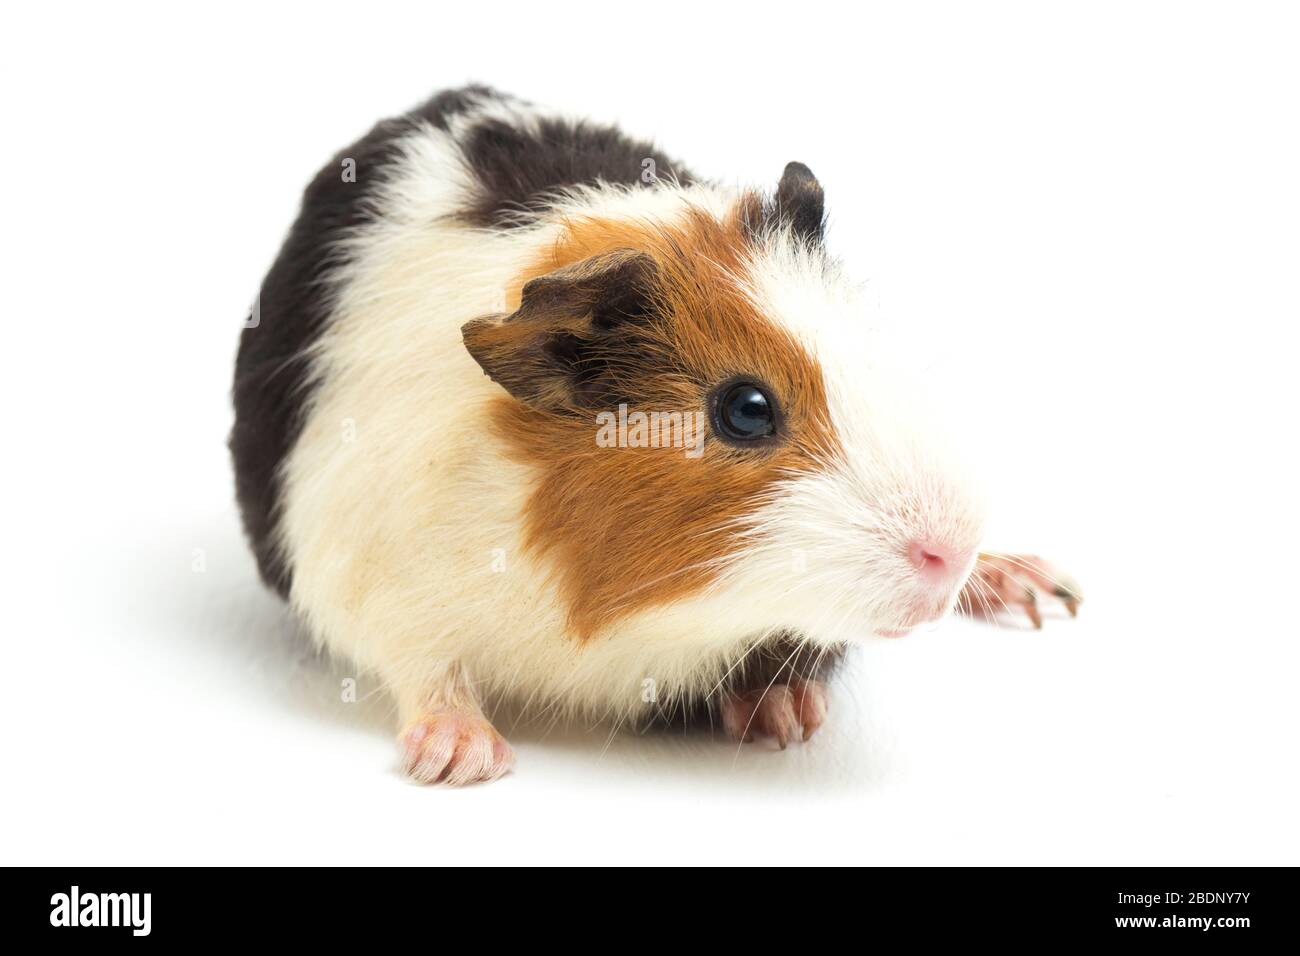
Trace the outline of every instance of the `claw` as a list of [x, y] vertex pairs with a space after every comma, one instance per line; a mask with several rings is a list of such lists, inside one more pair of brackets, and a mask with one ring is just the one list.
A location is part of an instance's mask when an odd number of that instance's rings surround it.
[[1062, 601], [1068, 612], [1072, 618], [1077, 617], [1079, 600], [1069, 593], [1058, 590], [1056, 594]]
[[1026, 615], [1028, 616], [1036, 630], [1042, 629], [1042, 619], [1041, 614], [1037, 606], [1037, 599], [1035, 591], [1031, 588], [1026, 588], [1023, 604]]

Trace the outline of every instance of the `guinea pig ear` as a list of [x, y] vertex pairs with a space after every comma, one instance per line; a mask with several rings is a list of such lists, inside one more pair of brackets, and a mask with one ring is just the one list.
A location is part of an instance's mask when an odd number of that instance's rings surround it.
[[600, 403], [602, 376], [619, 353], [624, 340], [656, 313], [656, 268], [652, 257], [628, 248], [594, 256], [534, 279], [523, 285], [519, 309], [508, 315], [488, 316], [472, 320], [461, 327], [464, 345], [486, 374], [516, 398], [533, 407], [551, 412], [578, 411]]
[[773, 211], [780, 220], [789, 225], [795, 235], [810, 243], [817, 243], [823, 239], [825, 226], [824, 209], [824, 193], [820, 184], [807, 166], [798, 162], [790, 162], [786, 166], [777, 188]]

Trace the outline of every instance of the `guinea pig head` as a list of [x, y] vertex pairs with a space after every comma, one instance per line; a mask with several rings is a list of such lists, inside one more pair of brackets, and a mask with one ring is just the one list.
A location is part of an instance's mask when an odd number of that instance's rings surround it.
[[484, 371], [505, 390], [491, 408], [491, 426], [514, 457], [530, 466], [535, 479], [523, 514], [525, 546], [552, 570], [574, 634], [588, 640], [624, 618], [695, 598], [734, 609], [734, 625], [749, 631], [796, 630], [812, 640], [837, 641], [902, 631], [945, 613], [972, 566], [980, 532], [980, 511], [924, 426], [914, 426], [909, 396], [872, 349], [855, 293], [807, 230], [819, 225], [821, 216], [782, 217], [750, 196], [725, 218], [694, 209], [672, 225], [593, 219], [572, 220], [562, 238], [520, 279], [513, 313], [476, 319], [462, 327], [465, 346]]

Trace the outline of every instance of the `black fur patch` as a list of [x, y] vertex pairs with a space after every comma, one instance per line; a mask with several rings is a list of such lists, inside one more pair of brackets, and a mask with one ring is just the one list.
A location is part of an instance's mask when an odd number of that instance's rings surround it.
[[681, 164], [658, 152], [651, 143], [628, 138], [615, 127], [548, 118], [539, 121], [535, 130], [522, 129], [491, 119], [476, 127], [463, 144], [465, 156], [480, 185], [480, 196], [464, 216], [474, 225], [506, 227], [526, 224], [531, 215], [545, 209], [554, 191], [569, 186], [599, 183], [647, 185], [646, 178], [675, 180], [685, 186], [694, 178]]

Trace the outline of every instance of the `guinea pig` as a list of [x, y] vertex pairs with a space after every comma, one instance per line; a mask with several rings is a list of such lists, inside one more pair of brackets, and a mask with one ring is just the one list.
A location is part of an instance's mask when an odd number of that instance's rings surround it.
[[714, 725], [738, 740], [805, 741], [827, 717], [826, 677], [847, 648], [874, 635], [896, 636], [951, 611], [1023, 607], [1037, 624], [1036, 593], [1045, 589], [1076, 610], [1079, 588], [1035, 558], [979, 553], [984, 513], [963, 471], [920, 417], [870, 336], [859, 291], [825, 250], [823, 189], [808, 167], [791, 161], [773, 190], [738, 189], [699, 178], [674, 159], [612, 127], [566, 118], [482, 86], [442, 92], [407, 115], [381, 122], [317, 174], [242, 332], [235, 373], [232, 449], [242, 519], [264, 581], [287, 599], [318, 642], [391, 690], [400, 716], [399, 749], [405, 770], [418, 781], [462, 784], [499, 777], [513, 765], [513, 751], [484, 714], [497, 703], [607, 726]]

